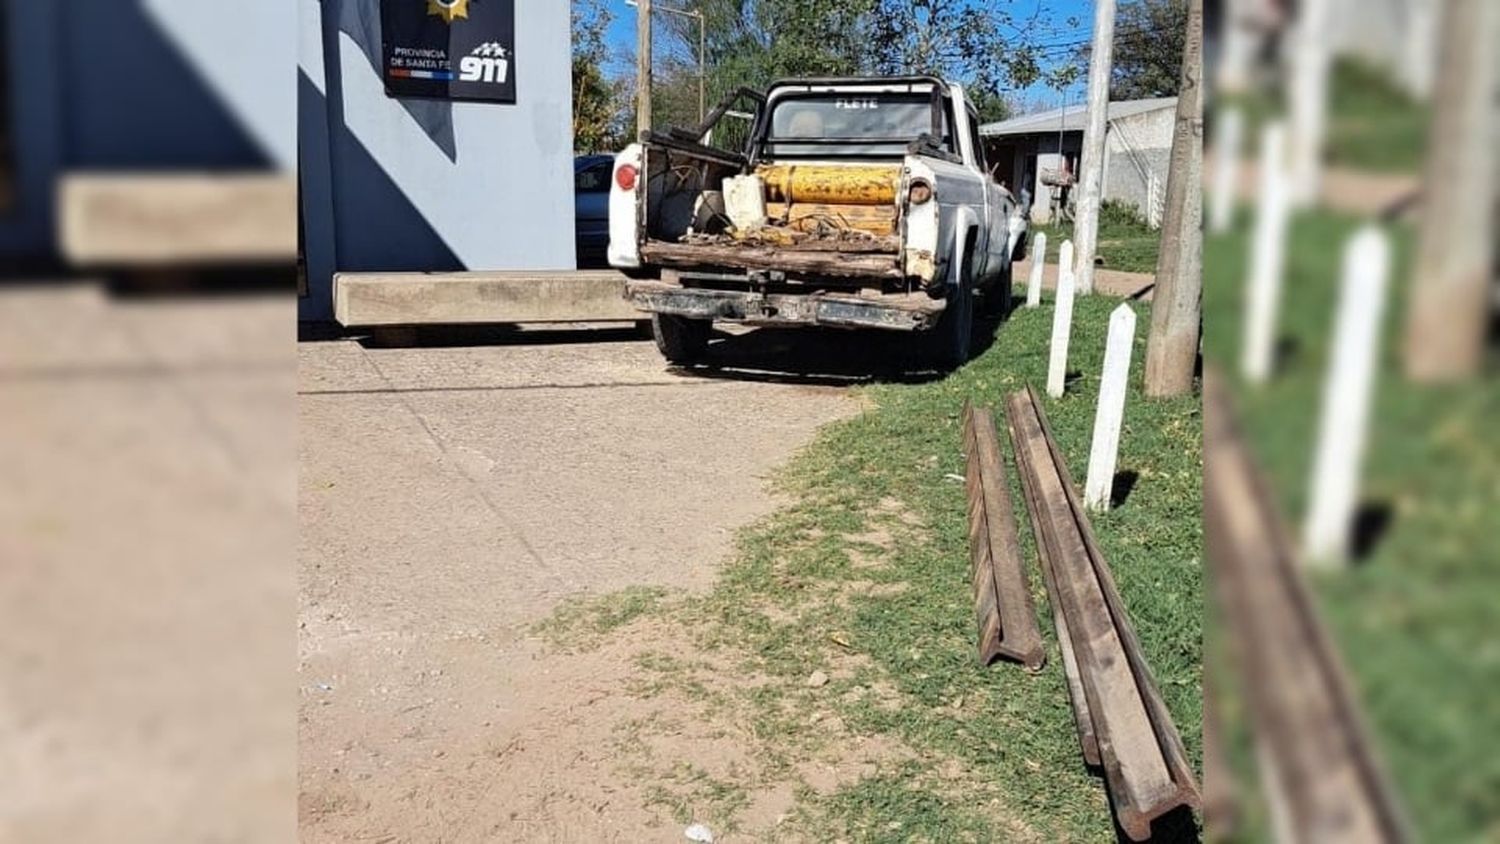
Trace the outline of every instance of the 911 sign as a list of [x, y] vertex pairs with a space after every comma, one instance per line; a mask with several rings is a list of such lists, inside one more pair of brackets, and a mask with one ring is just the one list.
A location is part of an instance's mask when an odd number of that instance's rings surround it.
[[381, 0], [384, 81], [388, 96], [516, 103], [514, 0]]

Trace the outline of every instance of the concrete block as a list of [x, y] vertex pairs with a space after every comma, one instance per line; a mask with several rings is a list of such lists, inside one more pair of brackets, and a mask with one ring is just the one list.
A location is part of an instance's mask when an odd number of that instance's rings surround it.
[[71, 173], [59, 180], [58, 239], [63, 256], [74, 266], [137, 267], [167, 267], [267, 263], [292, 264], [297, 255], [297, 183], [295, 177], [283, 174]]
[[648, 316], [635, 310], [624, 297], [626, 276], [612, 270], [578, 271], [516, 271], [433, 273], [339, 273], [334, 276], [334, 318], [345, 327], [550, 322], [636, 321]]

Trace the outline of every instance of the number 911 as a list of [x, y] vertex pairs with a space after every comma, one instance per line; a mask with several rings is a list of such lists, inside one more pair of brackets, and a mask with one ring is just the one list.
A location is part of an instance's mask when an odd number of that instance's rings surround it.
[[505, 83], [508, 71], [508, 60], [502, 59], [473, 56], [465, 56], [460, 61], [460, 80], [467, 82], [480, 82]]

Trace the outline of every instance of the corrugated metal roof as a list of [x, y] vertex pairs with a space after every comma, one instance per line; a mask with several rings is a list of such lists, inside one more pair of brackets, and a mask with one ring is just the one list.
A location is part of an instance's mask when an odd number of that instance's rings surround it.
[[[981, 125], [980, 132], [982, 136], [997, 136], [1064, 131], [1082, 131], [1085, 123], [1086, 108], [1084, 103], [1076, 103], [1065, 109], [1060, 108]], [[1109, 102], [1107, 116], [1111, 121], [1163, 108], [1176, 108], [1177, 97]]]

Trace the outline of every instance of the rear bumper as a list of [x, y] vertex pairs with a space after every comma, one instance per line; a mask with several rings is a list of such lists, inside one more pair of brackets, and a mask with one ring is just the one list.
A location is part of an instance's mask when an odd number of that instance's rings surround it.
[[642, 280], [626, 282], [626, 296], [637, 310], [695, 318], [737, 322], [754, 325], [818, 325], [851, 328], [872, 328], [901, 331], [922, 331], [937, 323], [946, 304], [944, 300], [931, 298], [924, 293], [886, 294], [872, 297], [838, 293], [784, 294], [761, 294], [747, 291], [689, 288], [667, 282]]

